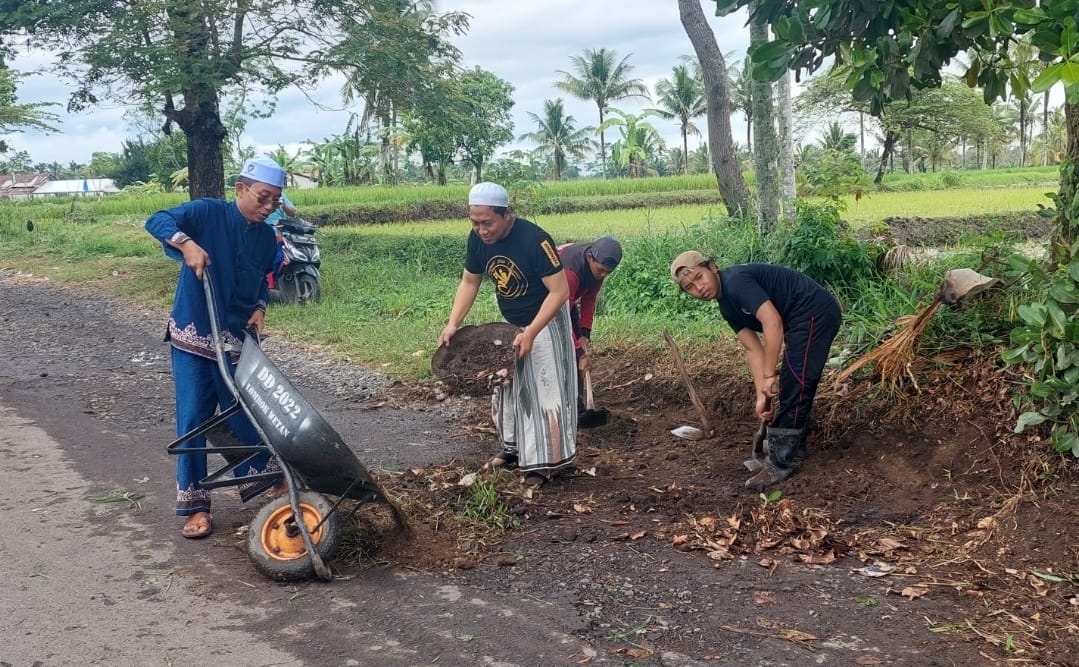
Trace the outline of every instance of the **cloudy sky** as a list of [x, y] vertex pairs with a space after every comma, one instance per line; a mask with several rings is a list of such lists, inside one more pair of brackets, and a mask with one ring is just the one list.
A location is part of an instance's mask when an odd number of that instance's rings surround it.
[[[545, 98], [565, 97], [566, 111], [575, 117], [579, 126], [599, 124], [594, 103], [570, 99], [555, 87], [559, 70], [571, 71], [570, 57], [588, 49], [609, 48], [630, 59], [632, 75], [643, 80], [653, 92], [657, 80], [670, 76], [671, 68], [693, 51], [680, 22], [676, 0], [628, 3], [623, 0], [440, 0], [439, 11], [460, 10], [472, 15], [470, 33], [456, 40], [466, 67], [478, 66], [494, 73], [515, 86], [514, 131], [516, 136], [536, 129], [527, 112], [541, 114]], [[279, 144], [294, 149], [308, 139], [317, 141], [345, 130], [350, 110], [340, 108], [340, 81], [328, 80], [313, 93], [289, 90], [280, 95], [274, 117], [249, 121], [243, 143], [268, 150]], [[94, 151], [120, 152], [123, 139], [138, 133], [124, 122], [124, 107], [110, 105], [76, 115], [62, 114], [62, 134], [19, 133], [6, 138], [14, 150], [27, 150], [34, 162], [87, 163]], [[711, 0], [702, 0], [702, 7], [715, 32], [720, 49], [734, 60], [743, 58], [749, 39], [743, 16], [716, 18]], [[19, 88], [19, 102], [65, 102], [71, 88], [47, 74], [29, 76]], [[33, 71], [48, 65], [47, 54], [22, 53], [10, 64], [14, 69]], [[676, 122], [652, 119], [669, 144], [680, 144]], [[649, 104], [645, 102], [623, 101], [612, 105], [635, 114]], [[744, 134], [744, 125], [736, 113], [734, 130], [736, 141]], [[332, 110], [318, 109], [313, 99]]]

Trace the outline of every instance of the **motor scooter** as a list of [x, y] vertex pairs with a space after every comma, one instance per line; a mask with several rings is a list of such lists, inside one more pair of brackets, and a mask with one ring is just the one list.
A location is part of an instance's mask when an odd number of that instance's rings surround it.
[[297, 305], [304, 305], [321, 297], [321, 291], [319, 279], [321, 258], [318, 242], [314, 235], [319, 226], [301, 218], [284, 218], [277, 223], [279, 238], [283, 253], [283, 260], [278, 270], [269, 276], [270, 303], [293, 303]]

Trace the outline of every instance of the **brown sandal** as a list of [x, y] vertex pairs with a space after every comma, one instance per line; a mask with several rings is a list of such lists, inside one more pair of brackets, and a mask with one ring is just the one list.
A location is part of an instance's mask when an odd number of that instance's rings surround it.
[[532, 471], [525, 474], [522, 483], [525, 486], [534, 489], [539, 489], [548, 483], [550, 478], [540, 473]]
[[502, 450], [499, 454], [495, 455], [488, 463], [484, 464], [483, 469], [486, 473], [498, 469], [512, 470], [518, 466], [518, 456], [517, 452], [506, 450]]
[[213, 523], [212, 516], [207, 512], [197, 512], [189, 517], [181, 530], [183, 537], [190, 539], [199, 539], [207, 537], [213, 533]]

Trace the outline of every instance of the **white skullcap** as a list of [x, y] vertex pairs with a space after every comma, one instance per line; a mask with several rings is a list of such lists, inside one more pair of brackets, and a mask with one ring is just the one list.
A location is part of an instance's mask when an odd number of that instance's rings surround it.
[[509, 196], [507, 190], [502, 186], [492, 182], [482, 182], [473, 186], [469, 192], [468, 205], [483, 205], [495, 207], [509, 207]]
[[253, 158], [247, 160], [244, 164], [240, 175], [247, 178], [280, 188], [284, 188], [286, 175], [284, 171], [277, 162], [269, 158]]

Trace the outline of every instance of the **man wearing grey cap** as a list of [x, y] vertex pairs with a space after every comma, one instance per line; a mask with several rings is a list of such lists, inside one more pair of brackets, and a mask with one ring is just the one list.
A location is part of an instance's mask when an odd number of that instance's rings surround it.
[[[203, 198], [155, 213], [145, 222], [145, 229], [162, 244], [167, 256], [181, 263], [174, 301], [164, 338], [170, 344], [176, 403], [177, 434], [183, 436], [235, 400], [220, 376], [212, 343], [209, 315], [201, 279], [206, 272], [212, 277], [223, 339], [239, 348], [246, 329], [253, 328], [261, 333], [268, 296], [266, 274], [272, 270], [277, 248], [274, 229], [263, 222], [279, 204], [286, 173], [276, 162], [265, 157], [246, 161], [235, 187], [235, 198], [231, 201]], [[177, 515], [186, 518], [181, 534], [188, 538], [204, 538], [212, 533], [211, 494], [199, 482], [208, 474], [206, 453], [177, 456]], [[246, 445], [258, 444], [259, 436], [242, 411], [226, 422], [233, 436]], [[239, 475], [273, 471], [277, 463], [260, 454], [235, 473]], [[245, 502], [275, 485], [273, 479], [239, 486], [241, 497]], [[190, 438], [180, 446], [185, 449], [205, 448], [204, 436]]]
[[525, 472], [524, 483], [537, 488], [545, 484], [556, 470], [574, 459], [577, 421], [574, 353], [568, 304], [569, 284], [551, 236], [537, 225], [513, 214], [507, 191], [498, 184], [486, 182], [475, 185], [469, 193], [469, 214], [472, 224], [462, 279], [456, 291], [448, 322], [439, 335], [439, 345], [447, 345], [473, 306], [485, 273], [494, 282], [499, 308], [505, 320], [521, 329], [512, 342], [518, 356], [511, 384], [496, 389], [491, 411], [504, 447], [485, 468], [519, 467]]
[[604, 236], [590, 243], [568, 243], [557, 248], [565, 270], [569, 287], [569, 300], [578, 370], [582, 373], [591, 369], [591, 363], [588, 352], [598, 296], [606, 278], [622, 260], [622, 248], [617, 240], [609, 236]]
[[746, 481], [746, 488], [758, 491], [787, 478], [806, 456], [806, 429], [816, 391], [842, 318], [840, 306], [833, 295], [807, 275], [786, 267], [761, 263], [737, 265], [719, 270], [714, 262], [697, 250], [682, 252], [671, 264], [670, 275], [683, 291], [696, 299], [716, 302], [722, 316], [732, 328], [745, 349], [745, 357], [755, 385], [755, 414], [767, 425], [765, 446], [768, 460], [756, 455], [745, 463], [756, 474]]

